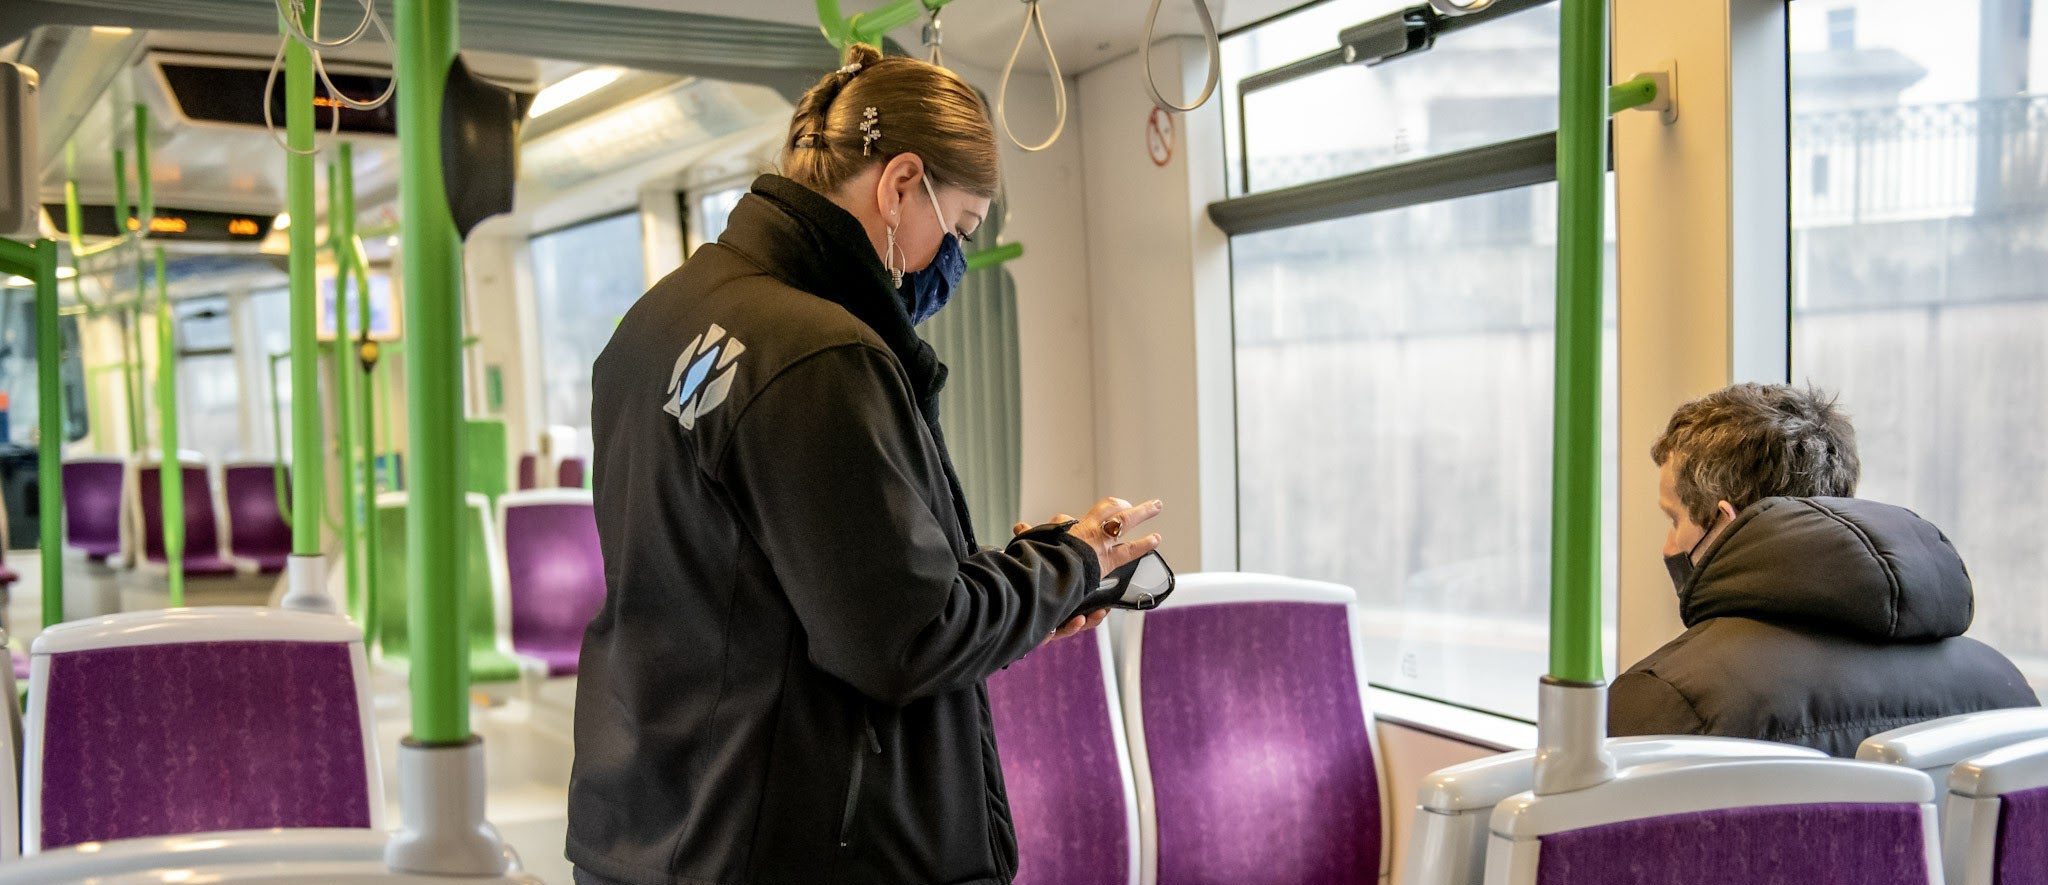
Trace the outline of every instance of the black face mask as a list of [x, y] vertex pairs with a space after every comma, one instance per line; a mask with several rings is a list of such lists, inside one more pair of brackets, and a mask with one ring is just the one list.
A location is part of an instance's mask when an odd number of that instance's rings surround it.
[[1712, 534], [1714, 526], [1719, 522], [1718, 512], [1714, 519], [1710, 521], [1700, 540], [1687, 552], [1665, 557], [1665, 565], [1676, 590], [1681, 593], [1692, 579], [1695, 569], [1694, 555]]

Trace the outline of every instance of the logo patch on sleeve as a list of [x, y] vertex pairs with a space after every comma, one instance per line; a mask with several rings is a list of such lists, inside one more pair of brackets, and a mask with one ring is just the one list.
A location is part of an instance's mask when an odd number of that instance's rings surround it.
[[744, 344], [714, 323], [706, 333], [696, 337], [676, 360], [666, 390], [664, 411], [676, 417], [681, 427], [689, 431], [701, 416], [722, 404], [728, 396], [736, 371], [737, 359], [746, 349]]

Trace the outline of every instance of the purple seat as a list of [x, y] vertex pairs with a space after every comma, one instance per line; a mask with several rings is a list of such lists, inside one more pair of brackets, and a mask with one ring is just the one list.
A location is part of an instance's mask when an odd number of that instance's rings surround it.
[[369, 733], [359, 629], [342, 617], [257, 608], [211, 607], [132, 613], [61, 625], [39, 635], [34, 644], [24, 777], [30, 788], [24, 814], [28, 851], [92, 841], [245, 829], [378, 826], [382, 800]]
[[122, 498], [127, 467], [120, 458], [90, 458], [67, 461], [62, 468], [63, 493], [67, 544], [81, 551], [89, 558], [103, 561], [121, 555], [121, 538]]
[[[185, 539], [182, 567], [187, 575], [215, 576], [235, 573], [234, 563], [221, 555], [216, 507], [207, 469], [202, 465], [187, 463], [182, 466]], [[166, 564], [163, 535], [160, 464], [146, 463], [138, 471], [139, 504], [143, 519], [143, 561], [158, 565]]]
[[517, 490], [530, 490], [536, 487], [537, 481], [537, 456], [532, 453], [525, 453], [520, 456], [517, 469]]
[[1379, 882], [1387, 867], [1384, 803], [1353, 645], [1346, 588], [1248, 575], [1193, 575], [1183, 578], [1172, 601], [1127, 624], [1126, 699], [1141, 800], [1156, 817], [1157, 882], [1163, 885], [1347, 885]]
[[2048, 786], [2005, 794], [2000, 800], [1993, 882], [1997, 885], [2013, 885], [2048, 882]]
[[1110, 668], [1106, 631], [1097, 631], [1045, 644], [989, 680], [988, 687], [1001, 763], [1021, 857], [1016, 885], [1126, 885], [1135, 881], [1138, 859], [1134, 788], [1116, 700], [1107, 681]]
[[1921, 807], [1910, 803], [1863, 804], [1819, 804], [1727, 808], [1621, 822], [1560, 833], [1541, 838], [1538, 885], [1598, 885], [1628, 883], [1655, 885], [1923, 885], [1929, 880]]
[[1540, 795], [1525, 792], [1500, 804], [1491, 816], [1487, 882], [1510, 885], [1928, 885], [1939, 873], [1934, 783], [1923, 773], [1902, 767], [1828, 758], [1725, 757], [1652, 763], [1619, 770], [1610, 780], [1583, 788]]
[[568, 490], [541, 490], [509, 493], [501, 500], [511, 641], [514, 651], [545, 663], [549, 676], [575, 674], [584, 631], [604, 602], [607, 587], [591, 497], [587, 492]]
[[223, 487], [229, 525], [230, 556], [252, 564], [260, 573], [273, 574], [284, 570], [291, 552], [291, 530], [279, 508], [276, 465], [268, 462], [247, 462], [227, 465], [223, 469]]
[[562, 458], [557, 467], [557, 487], [568, 489], [580, 489], [585, 487], [586, 473], [586, 460], [578, 455]]

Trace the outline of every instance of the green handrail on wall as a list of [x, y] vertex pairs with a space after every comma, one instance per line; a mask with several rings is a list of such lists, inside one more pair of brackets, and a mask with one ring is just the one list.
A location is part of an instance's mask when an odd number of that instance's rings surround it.
[[407, 573], [409, 642], [415, 651], [411, 661], [412, 740], [423, 745], [462, 745], [471, 739], [467, 693], [469, 678], [463, 598], [465, 564], [459, 522], [464, 513], [462, 447], [461, 285], [462, 249], [445, 195], [439, 134], [444, 84], [457, 47], [455, 0], [397, 0], [397, 64], [399, 129], [409, 135], [400, 142], [401, 230], [408, 348], [405, 373], [408, 417], [406, 530], [409, 559]]
[[969, 273], [996, 266], [1022, 257], [1024, 250], [1023, 244], [1015, 242], [994, 246], [966, 255], [966, 266]]
[[[298, 40], [285, 40], [285, 101], [287, 120], [287, 210], [296, 222], [289, 231], [289, 277], [291, 372], [294, 400], [292, 412], [292, 553], [296, 558], [321, 556], [321, 521], [325, 477], [318, 365], [316, 267], [314, 176], [313, 64], [310, 50]], [[301, 27], [314, 28], [312, 5], [304, 10]]]
[[59, 316], [57, 278], [57, 243], [42, 239], [28, 244], [0, 238], [0, 271], [29, 277], [35, 282], [38, 385], [38, 477], [39, 541], [42, 600], [42, 623], [45, 628], [63, 621], [62, 509], [63, 505], [61, 458], [65, 437], [63, 423]]
[[353, 244], [353, 194], [343, 186], [342, 167], [352, 159], [345, 149], [329, 167], [329, 220], [330, 244], [336, 261], [335, 292], [335, 325], [332, 357], [336, 388], [337, 435], [341, 468], [339, 477], [342, 520], [347, 611], [359, 616], [364, 586], [362, 535], [367, 516], [357, 484], [355, 418], [355, 367], [351, 365], [351, 320], [348, 295], [353, 262], [350, 255]]

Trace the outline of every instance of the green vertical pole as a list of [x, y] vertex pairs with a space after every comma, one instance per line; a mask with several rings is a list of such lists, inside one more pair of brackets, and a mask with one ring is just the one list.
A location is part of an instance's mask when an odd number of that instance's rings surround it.
[[62, 500], [61, 454], [65, 441], [57, 278], [57, 246], [53, 241], [41, 240], [29, 245], [0, 238], [0, 269], [31, 276], [36, 287], [35, 318], [37, 347], [38, 415], [38, 505], [43, 627], [48, 627], [63, 621]]
[[397, 7], [401, 222], [406, 321], [409, 336], [405, 371], [408, 421], [407, 472], [408, 626], [413, 653], [411, 664], [412, 740], [425, 745], [461, 745], [471, 737], [466, 693], [469, 681], [464, 622], [464, 549], [459, 522], [464, 510], [461, 426], [463, 421], [460, 302], [462, 252], [444, 190], [439, 132], [444, 83], [457, 46], [455, 0], [399, 0]]
[[347, 611], [359, 615], [362, 598], [362, 512], [357, 481], [354, 423], [354, 382], [357, 371], [351, 364], [349, 285], [352, 267], [353, 217], [352, 195], [345, 186], [341, 168], [352, 159], [345, 143], [335, 162], [329, 166], [329, 231], [336, 264], [333, 363], [340, 465], [340, 483]]
[[1606, 0], [1565, 0], [1562, 10], [1560, 118], [1557, 157], [1558, 199], [1558, 240], [1551, 599], [1550, 677], [1566, 683], [1597, 684], [1604, 679], [1601, 627], [1600, 494], [1604, 225], [1608, 74]]
[[[123, 374], [124, 388], [128, 409], [128, 427], [131, 453], [140, 457], [147, 443], [143, 414], [144, 408], [142, 390], [142, 352], [140, 334], [140, 299], [120, 315], [122, 320], [122, 347], [128, 367]], [[134, 217], [128, 194], [128, 170], [125, 151], [117, 146], [112, 150], [114, 171], [117, 236], [125, 234], [127, 222]]]
[[162, 246], [154, 248], [155, 281], [157, 292], [157, 343], [158, 349], [157, 390], [162, 456], [160, 460], [160, 485], [162, 501], [162, 535], [169, 580], [170, 606], [184, 606], [184, 569], [185, 535], [182, 460], [177, 456], [180, 450], [176, 384], [176, 360], [174, 327], [165, 274], [165, 256]]
[[[365, 525], [363, 622], [366, 644], [376, 641], [379, 603], [381, 593], [380, 546], [376, 533], [376, 506], [375, 417], [372, 401], [374, 390], [373, 363], [360, 363], [362, 343], [367, 341], [371, 324], [370, 289], [367, 264], [363, 262], [360, 240], [351, 240], [351, 253], [356, 265], [358, 323], [359, 337], [350, 352], [357, 359], [361, 374], [357, 380], [355, 402], [360, 421], [362, 463], [360, 484]], [[352, 174], [345, 166], [343, 174], [344, 182], [352, 183]]]
[[[287, 157], [287, 209], [294, 222], [289, 231], [289, 269], [292, 405], [292, 554], [297, 557], [318, 557], [321, 553], [321, 519], [324, 487], [323, 440], [318, 374], [317, 312], [319, 308], [315, 286], [317, 244], [315, 239], [314, 168], [313, 72], [310, 50], [296, 40], [287, 39], [285, 57], [287, 140], [292, 150]], [[301, 26], [311, 30], [312, 5], [307, 6]]]

